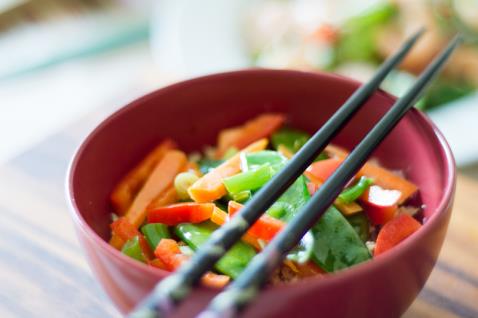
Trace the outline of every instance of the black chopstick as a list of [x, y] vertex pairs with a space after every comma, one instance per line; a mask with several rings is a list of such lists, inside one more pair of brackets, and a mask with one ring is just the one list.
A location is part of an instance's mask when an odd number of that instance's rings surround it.
[[363, 104], [367, 99], [378, 87], [383, 80], [394, 67], [400, 63], [425, 30], [421, 29], [405, 42], [397, 53], [384, 62], [370, 81], [357, 89], [329, 120], [311, 138], [280, 172], [260, 190], [252, 198], [231, 220], [215, 231], [209, 240], [191, 257], [190, 261], [186, 263], [173, 274], [164, 279], [156, 286], [151, 294], [139, 304], [130, 317], [162, 317], [168, 315], [188, 294], [192, 286], [198, 283], [203, 274], [210, 270], [232, 245], [239, 240], [248, 229], [302, 173]]
[[207, 310], [198, 317], [233, 317], [250, 302], [254, 299], [259, 290], [266, 282], [271, 274], [280, 264], [286, 255], [300, 240], [305, 234], [318, 220], [332, 204], [347, 183], [365, 163], [374, 150], [412, 107], [427, 86], [443, 67], [450, 55], [461, 41], [461, 37], [456, 36], [442, 52], [426, 69], [420, 76], [412, 88], [401, 98], [390, 109], [348, 156], [339, 167], [319, 189], [310, 200], [286, 226], [265, 248], [260, 254], [255, 257], [240, 276], [220, 294], [214, 298]]

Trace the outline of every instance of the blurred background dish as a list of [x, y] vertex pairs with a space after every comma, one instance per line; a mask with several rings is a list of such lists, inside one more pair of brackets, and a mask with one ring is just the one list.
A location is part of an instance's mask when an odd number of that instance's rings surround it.
[[[153, 31], [152, 44], [159, 48], [156, 61], [161, 66], [174, 65], [177, 74], [183, 77], [253, 66], [263, 67], [329, 71], [364, 81], [370, 77], [378, 65], [412, 32], [423, 26], [427, 28], [427, 33], [398, 71], [394, 72], [383, 85], [383, 89], [399, 96], [412, 84], [416, 76], [453, 34], [459, 31], [465, 34], [466, 42], [455, 54], [442, 76], [430, 86], [427, 95], [417, 103], [417, 107], [426, 111], [449, 139], [459, 165], [465, 167], [478, 161], [478, 140], [466, 136], [478, 135], [478, 126], [466, 124], [478, 115], [478, 28], [477, 24], [478, 4], [472, 1], [458, 0], [413, 1], [409, 0], [376, 0], [364, 2], [345, 0], [332, 1], [320, 0], [297, 0], [233, 1], [235, 5], [221, 6], [221, 0], [208, 0], [205, 6], [186, 1], [164, 1], [156, 9], [156, 17], [153, 21], [153, 29], [174, 30], [168, 37], [155, 36]], [[206, 13], [213, 7], [222, 11], [213, 19], [208, 19]], [[169, 26], [163, 25], [171, 11], [176, 11], [176, 18]], [[176, 54], [168, 54], [173, 46]]]
[[[370, 1], [328, 0], [206, 0], [199, 2], [191, 0], [126, 1], [102, 0], [2, 0], [0, 4], [0, 93], [2, 101], [0, 135], [12, 135], [0, 147], [0, 162], [5, 160], [92, 109], [120, 104], [172, 81], [205, 74], [248, 67], [264, 67], [330, 71], [364, 81], [370, 77], [376, 67], [412, 32], [421, 26], [427, 27], [427, 33], [400, 69], [392, 74], [382, 88], [398, 96], [414, 81], [415, 76], [457, 30], [465, 34], [467, 42], [456, 53], [443, 74], [430, 88], [416, 106], [426, 111], [449, 139], [460, 167], [474, 166], [478, 160], [478, 139], [468, 137], [478, 135], [478, 125], [473, 125], [472, 119], [478, 116], [478, 4], [471, 0], [374, 0]], [[73, 95], [79, 96], [74, 100], [69, 99]]]

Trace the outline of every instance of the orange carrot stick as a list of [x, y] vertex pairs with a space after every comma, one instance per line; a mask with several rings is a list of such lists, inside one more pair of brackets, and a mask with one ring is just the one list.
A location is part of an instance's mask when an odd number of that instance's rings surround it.
[[127, 211], [139, 190], [140, 190], [146, 180], [158, 162], [163, 158], [167, 151], [176, 148], [176, 144], [171, 139], [166, 139], [157, 146], [118, 183], [111, 194], [111, 202], [117, 214], [122, 215]]
[[187, 157], [183, 152], [176, 150], [169, 150], [164, 156], [162, 160], [158, 163], [132, 203], [125, 216], [134, 227], [139, 227], [143, 222], [146, 216], [148, 205], [157, 197], [172, 187], [173, 181], [177, 174], [184, 170], [187, 164]]
[[158, 196], [148, 205], [146, 209], [148, 212], [164, 206], [178, 202], [178, 199], [177, 192], [174, 186], [171, 186], [166, 190]]
[[220, 133], [218, 140], [218, 147], [216, 155], [220, 159], [229, 148], [234, 147], [238, 149], [242, 149], [256, 140], [270, 136], [273, 132], [280, 128], [286, 119], [285, 115], [276, 113], [265, 113], [254, 118], [254, 119], [247, 121], [244, 125], [227, 129]]
[[[189, 195], [194, 201], [202, 203], [205, 202], [211, 202], [224, 196], [227, 192], [222, 179], [236, 174], [240, 172], [240, 152], [227, 160], [219, 166], [208, 173], [195, 182], [188, 190]], [[266, 148], [268, 143], [268, 139], [260, 139], [242, 150], [241, 152], [254, 152], [262, 150]]]

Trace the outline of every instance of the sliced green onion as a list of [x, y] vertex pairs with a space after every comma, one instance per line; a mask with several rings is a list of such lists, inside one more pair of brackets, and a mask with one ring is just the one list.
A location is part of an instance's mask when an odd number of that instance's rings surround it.
[[266, 164], [256, 169], [245, 172], [223, 179], [224, 184], [229, 193], [233, 195], [243, 191], [251, 190], [255, 190], [260, 188], [267, 182], [271, 179], [272, 175], [272, 170], [270, 165]]
[[139, 236], [135, 236], [135, 237], [129, 240], [124, 244], [122, 249], [121, 252], [126, 255], [141, 262], [145, 262], [139, 241]]
[[167, 225], [159, 223], [151, 223], [145, 225], [141, 227], [141, 231], [144, 235], [148, 243], [154, 252], [156, 248], [161, 239], [166, 238], [170, 238], [171, 236]]
[[358, 182], [354, 185], [344, 190], [338, 197], [338, 199], [342, 202], [347, 204], [352, 202], [359, 198], [367, 189], [369, 186], [373, 184], [373, 180], [369, 178], [363, 177], [361, 177]]
[[232, 195], [232, 200], [237, 201], [235, 202], [243, 203], [250, 199], [252, 195], [252, 192], [248, 190], [246, 190]]

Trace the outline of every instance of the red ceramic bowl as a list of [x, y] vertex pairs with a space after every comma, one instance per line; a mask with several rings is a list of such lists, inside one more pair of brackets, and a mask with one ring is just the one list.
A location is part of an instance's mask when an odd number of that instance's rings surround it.
[[[169, 273], [148, 267], [127, 257], [108, 245], [110, 216], [109, 195], [116, 182], [162, 138], [171, 137], [186, 151], [194, 151], [215, 143], [217, 132], [224, 128], [237, 125], [263, 112], [274, 111], [286, 113], [292, 126], [314, 132], [326, 121], [358, 86], [357, 82], [330, 74], [271, 70], [247, 70], [203, 77], [179, 83], [156, 91], [135, 101], [107, 118], [87, 137], [77, 152], [71, 164], [67, 184], [67, 193], [77, 233], [94, 273], [120, 311], [126, 313], [152, 289], [156, 283]], [[297, 283], [265, 289], [244, 314], [248, 317], [315, 317], [319, 315], [326, 317], [396, 317], [402, 314], [413, 301], [425, 283], [435, 263], [444, 239], [450, 217], [455, 185], [455, 169], [453, 157], [443, 137], [433, 124], [419, 111], [411, 110], [374, 154], [387, 168], [400, 170], [419, 186], [421, 199], [424, 205], [425, 225], [416, 233], [389, 252], [371, 261], [337, 273], [305, 280]], [[392, 105], [394, 97], [378, 91], [335, 140], [336, 144], [352, 148], [384, 112]], [[218, 291], [202, 287], [195, 290], [177, 313], [177, 317], [191, 317], [203, 307]]]

